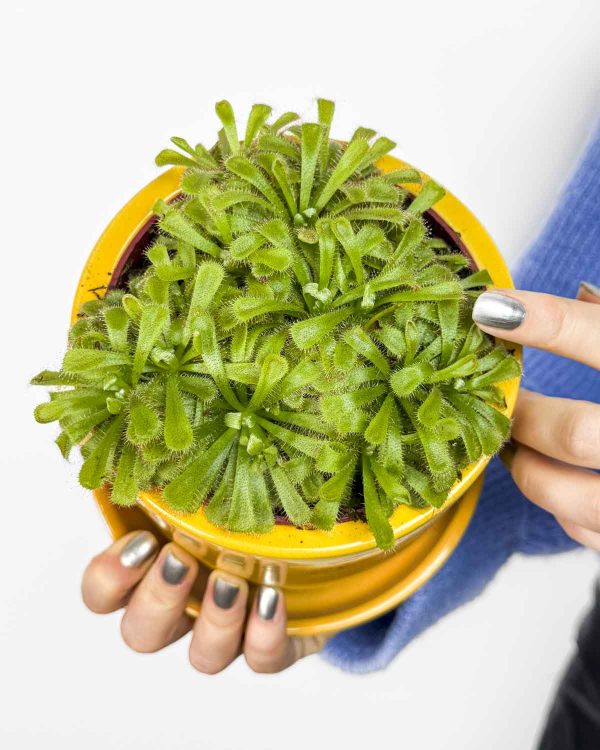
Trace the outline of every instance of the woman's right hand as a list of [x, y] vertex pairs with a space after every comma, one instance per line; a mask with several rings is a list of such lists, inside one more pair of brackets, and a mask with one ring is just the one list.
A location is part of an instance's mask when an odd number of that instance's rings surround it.
[[[522, 389], [516, 407], [512, 432], [512, 449], [505, 449], [503, 456], [516, 483], [526, 497], [552, 514], [570, 537], [583, 545], [600, 550], [600, 477], [597, 472], [600, 468], [600, 405], [591, 402], [549, 397]], [[580, 288], [577, 301], [544, 294], [511, 290], [496, 290], [484, 293], [477, 299], [472, 318], [485, 332], [517, 343], [551, 352], [580, 362], [600, 370], [600, 288], [584, 282]]]

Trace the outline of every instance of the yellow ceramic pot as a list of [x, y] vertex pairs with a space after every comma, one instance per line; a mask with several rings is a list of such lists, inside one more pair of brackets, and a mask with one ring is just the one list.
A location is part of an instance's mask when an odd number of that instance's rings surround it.
[[[211, 568], [221, 568], [246, 578], [253, 584], [267, 583], [284, 588], [288, 607], [288, 632], [295, 635], [331, 632], [356, 625], [381, 614], [403, 601], [428, 580], [443, 564], [459, 542], [473, 514], [481, 488], [482, 474], [490, 458], [483, 458], [464, 469], [442, 509], [414, 509], [401, 504], [390, 518], [397, 544], [393, 553], [384, 553], [377, 548], [368, 526], [360, 521], [342, 521], [330, 532], [294, 528], [288, 524], [277, 524], [268, 534], [252, 535], [229, 532], [209, 523], [202, 509], [192, 514], [181, 514], [167, 507], [159, 493], [141, 492], [136, 508], [123, 509], [111, 505], [105, 489], [93, 493], [115, 539], [135, 528], [149, 528], [162, 537], [174, 540]], [[100, 296], [143, 257], [143, 249], [153, 222], [152, 207], [158, 198], [170, 201], [178, 194], [183, 169], [174, 167], [147, 185], [115, 216], [95, 246], [82, 273], [73, 306], [73, 321], [83, 302]], [[512, 287], [512, 281], [501, 255], [475, 216], [449, 192], [427, 215], [436, 233], [450, 240], [472, 259], [474, 267], [488, 269], [496, 287]], [[506, 398], [506, 414], [512, 414], [518, 390], [518, 378], [502, 385]], [[411, 166], [387, 155], [377, 165], [384, 172]], [[188, 613], [193, 616], [199, 611], [199, 595], [189, 601]]]

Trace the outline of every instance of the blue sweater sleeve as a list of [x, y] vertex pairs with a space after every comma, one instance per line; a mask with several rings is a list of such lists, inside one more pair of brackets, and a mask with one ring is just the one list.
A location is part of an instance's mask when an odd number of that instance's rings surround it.
[[[472, 521], [459, 545], [444, 567], [405, 603], [385, 616], [354, 629], [340, 633], [328, 642], [324, 652], [325, 659], [348, 671], [366, 672], [384, 668], [406, 644], [447, 613], [478, 595], [513, 553], [550, 554], [569, 550], [577, 546], [564, 533], [552, 516], [526, 500], [498, 459], [494, 459], [487, 470], [483, 493]], [[578, 168], [541, 233], [518, 266], [515, 275], [515, 284], [517, 288], [574, 298], [582, 278], [600, 285], [600, 128], [598, 128]], [[524, 387], [549, 395], [600, 401], [600, 374], [587, 367], [548, 353], [527, 349], [524, 353]]]

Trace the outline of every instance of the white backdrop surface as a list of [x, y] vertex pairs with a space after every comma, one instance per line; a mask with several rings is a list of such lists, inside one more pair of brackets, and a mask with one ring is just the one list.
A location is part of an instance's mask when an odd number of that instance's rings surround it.
[[79, 579], [86, 560], [107, 543], [107, 533], [87, 494], [77, 486], [75, 466], [65, 466], [52, 442], [53, 428], [35, 426], [30, 412], [42, 395], [25, 385], [31, 374], [60, 363], [72, 296], [82, 264], [103, 227], [126, 200], [157, 173], [152, 158], [173, 133], [209, 143], [216, 126], [213, 103], [226, 96], [244, 113], [254, 100], [311, 115], [316, 95], [338, 101], [335, 134], [345, 136], [358, 124], [371, 126], [398, 141], [397, 153], [445, 183], [477, 213], [507, 257], [514, 262], [538, 230], [600, 111], [600, 4], [595, 0], [548, 0], [372, 2], [358, 6], [309, 0], [289, 6], [278, 2], [98, 2], [5, 0], [0, 10], [2, 270], [2, 524], [0, 608], [0, 746], [14, 750], [42, 747], [62, 750], [172, 747], [217, 750], [383, 746], [464, 750], [531, 748], [596, 574], [596, 557], [584, 551], [550, 559], [513, 559], [477, 601], [451, 615], [408, 647], [385, 672], [360, 677], [344, 675], [314, 656], [278, 677], [256, 677], [240, 661], [218, 677], [199, 676], [186, 663], [186, 642], [151, 657], [130, 653], [119, 639], [117, 615], [100, 618], [87, 613], [79, 599]]

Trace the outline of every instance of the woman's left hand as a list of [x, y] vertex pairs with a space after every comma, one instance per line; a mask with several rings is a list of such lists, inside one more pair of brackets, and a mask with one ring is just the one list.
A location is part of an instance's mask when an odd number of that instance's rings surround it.
[[[549, 397], [521, 389], [515, 413], [512, 434], [514, 451], [504, 449], [504, 458], [518, 487], [528, 499], [553, 514], [568, 535], [583, 545], [600, 550], [600, 476], [595, 470], [600, 469], [600, 405], [591, 402]], [[583, 283], [576, 301], [544, 294], [510, 290], [487, 291], [477, 299], [472, 318], [482, 330], [508, 340], [561, 355], [600, 370], [600, 289], [591, 284]]]

